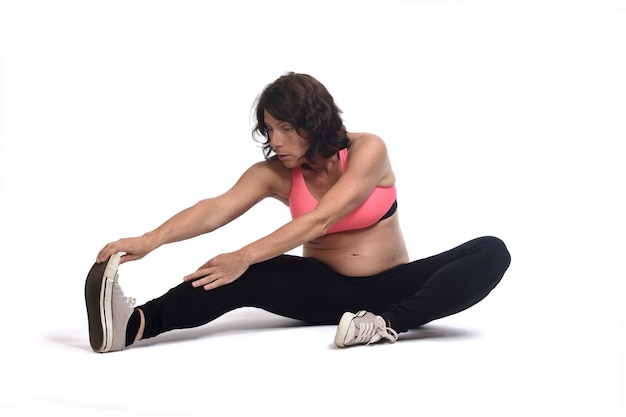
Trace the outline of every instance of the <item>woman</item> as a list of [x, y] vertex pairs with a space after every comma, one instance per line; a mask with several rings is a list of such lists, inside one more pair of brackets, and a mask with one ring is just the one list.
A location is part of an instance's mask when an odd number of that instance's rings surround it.
[[[252, 136], [264, 138], [265, 160], [251, 166], [230, 190], [220, 196], [203, 200], [177, 214], [154, 230], [140, 237], [126, 238], [105, 245], [88, 275], [85, 288], [91, 347], [98, 352], [118, 351], [141, 339], [149, 338], [166, 331], [203, 325], [236, 308], [248, 306], [315, 324], [338, 324], [334, 343], [340, 347], [384, 341], [395, 342], [399, 334], [439, 318], [459, 312], [477, 303], [497, 285], [510, 263], [510, 256], [503, 242], [493, 237], [478, 238], [438, 255], [410, 262], [399, 224], [394, 174], [383, 140], [374, 134], [346, 132], [339, 109], [325, 87], [310, 75], [287, 73], [267, 86], [259, 97], [256, 106], [257, 123]], [[223, 253], [209, 260], [164, 295], [136, 308], [133, 300], [125, 297], [117, 281], [117, 267], [122, 263], [139, 259], [164, 244], [184, 240], [215, 230], [235, 219], [266, 197], [274, 197], [289, 206], [293, 219], [272, 233], [231, 253]], [[303, 245], [303, 257], [284, 254]]]

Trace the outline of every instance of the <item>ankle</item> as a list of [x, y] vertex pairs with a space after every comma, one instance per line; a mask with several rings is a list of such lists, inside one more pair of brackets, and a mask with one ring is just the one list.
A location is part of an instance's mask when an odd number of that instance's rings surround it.
[[145, 326], [145, 319], [142, 310], [136, 307], [131, 314], [126, 325], [125, 342], [125, 346], [128, 346], [141, 339], [143, 335], [144, 330]]
[[144, 313], [141, 309], [137, 308], [138, 313], [139, 311], [140, 319], [140, 323], [134, 342], [136, 342], [142, 339], [145, 328], [145, 317]]

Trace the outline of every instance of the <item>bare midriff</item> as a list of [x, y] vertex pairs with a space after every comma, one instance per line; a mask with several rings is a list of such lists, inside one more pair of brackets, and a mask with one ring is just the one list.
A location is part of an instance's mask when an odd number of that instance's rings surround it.
[[314, 258], [324, 263], [337, 272], [343, 275], [355, 277], [365, 277], [374, 275], [398, 265], [407, 263], [409, 258], [399, 224], [398, 213], [367, 228], [325, 235], [303, 245], [303, 256]]

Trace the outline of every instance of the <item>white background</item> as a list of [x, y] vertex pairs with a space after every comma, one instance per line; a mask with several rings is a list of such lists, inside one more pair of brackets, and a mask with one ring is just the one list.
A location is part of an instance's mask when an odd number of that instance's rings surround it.
[[[625, 221], [626, 12], [622, 1], [137, 1], [0, 1], [1, 48], [0, 233], [0, 409], [3, 416], [36, 415], [53, 410], [66, 415], [205, 415], [228, 416], [410, 415], [437, 416], [625, 416]], [[340, 350], [332, 348], [333, 326], [310, 327], [251, 308], [233, 312], [202, 328], [168, 334], [121, 353], [98, 355], [89, 350], [83, 294], [84, 279], [99, 249], [109, 241], [146, 232], [195, 201], [226, 191], [249, 164], [262, 159], [261, 150], [250, 137], [252, 103], [265, 85], [287, 71], [308, 72], [327, 86], [342, 109], [348, 130], [375, 132], [386, 140], [398, 179], [400, 218], [412, 259], [426, 257], [481, 235], [497, 235], [506, 242], [514, 260], [501, 285], [478, 306], [405, 335], [399, 344]], [[159, 295], [218, 252], [233, 250], [289, 221], [289, 210], [269, 200], [215, 234], [161, 248], [141, 261], [120, 267], [122, 287], [141, 303]]]

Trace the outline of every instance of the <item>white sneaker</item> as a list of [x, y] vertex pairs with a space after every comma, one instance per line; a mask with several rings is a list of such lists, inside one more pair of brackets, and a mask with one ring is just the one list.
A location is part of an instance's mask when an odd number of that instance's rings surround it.
[[359, 344], [370, 344], [375, 343], [383, 339], [393, 343], [399, 338], [397, 334], [392, 328], [387, 327], [383, 318], [367, 311], [361, 310], [355, 314], [348, 312], [344, 313], [339, 323], [335, 338], [335, 345], [339, 347], [347, 347]]
[[135, 299], [125, 296], [119, 284], [117, 271], [120, 259], [119, 254], [113, 254], [106, 263], [95, 263], [89, 272], [85, 284], [85, 298], [87, 311], [90, 343], [93, 350], [100, 353], [123, 350], [125, 345], [127, 323], [134, 310]]

